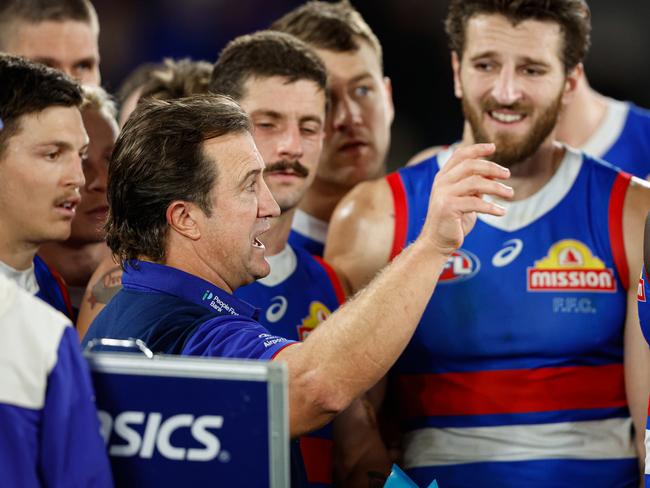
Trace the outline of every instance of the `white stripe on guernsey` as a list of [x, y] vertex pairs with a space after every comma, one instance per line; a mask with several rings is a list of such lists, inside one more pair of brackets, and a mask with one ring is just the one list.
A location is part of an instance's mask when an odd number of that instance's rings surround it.
[[608, 98], [607, 101], [607, 111], [604, 119], [596, 130], [589, 139], [580, 149], [586, 153], [602, 158], [605, 153], [609, 150], [619, 137], [624, 127], [630, 107], [628, 103], [623, 102]]
[[645, 460], [645, 474], [650, 474], [650, 430], [646, 429], [645, 434], [646, 459]]
[[[583, 162], [582, 156], [577, 150], [567, 147], [564, 157], [555, 173], [543, 188], [528, 198], [512, 202], [498, 200], [499, 204], [507, 209], [507, 214], [501, 217], [479, 214], [478, 219], [491, 226], [504, 231], [511, 232], [521, 229], [540, 218], [557, 206], [571, 189], [580, 171]], [[439, 167], [444, 167], [455, 147], [451, 147], [438, 155], [438, 161]], [[495, 201], [486, 195], [482, 198], [487, 201]]]
[[318, 242], [324, 244], [326, 240], [328, 228], [328, 223], [312, 216], [297, 208], [292, 223], [292, 229], [297, 232]]
[[607, 420], [525, 425], [465, 428], [432, 428], [420, 429], [406, 434], [405, 440], [404, 464], [408, 468], [481, 462], [499, 462], [556, 459], [621, 459], [636, 457], [635, 449], [631, 436], [631, 418], [616, 418]]
[[69, 321], [65, 316], [37, 298], [32, 296], [4, 277], [0, 275], [0, 348], [0, 403], [27, 408], [38, 409], [43, 407], [47, 385], [47, 379], [57, 360], [57, 352], [65, 328], [69, 325]]
[[266, 277], [256, 280], [261, 284], [268, 287], [273, 287], [278, 285], [283, 282], [293, 274], [297, 267], [297, 258], [295, 253], [291, 246], [287, 244], [281, 252], [272, 256], [265, 256], [266, 259], [270, 266], [270, 273]]

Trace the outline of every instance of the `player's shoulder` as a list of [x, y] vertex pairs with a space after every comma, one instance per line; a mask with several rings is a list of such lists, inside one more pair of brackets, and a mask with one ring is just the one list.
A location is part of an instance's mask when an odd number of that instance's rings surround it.
[[[60, 337], [66, 327], [70, 326], [70, 319], [40, 299], [32, 295], [7, 278], [0, 276], [0, 294], [3, 298], [4, 308], [0, 309], [0, 329], [3, 329], [3, 334], [20, 334], [34, 336], [37, 342], [46, 347], [50, 344], [52, 339]], [[58, 339], [54, 342], [58, 344]]]

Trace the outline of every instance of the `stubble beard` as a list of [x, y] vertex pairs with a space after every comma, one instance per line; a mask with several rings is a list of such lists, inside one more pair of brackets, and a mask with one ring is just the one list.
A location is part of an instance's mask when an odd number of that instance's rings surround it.
[[466, 98], [461, 99], [465, 119], [469, 122], [475, 143], [494, 143], [496, 147], [495, 153], [489, 158], [495, 162], [506, 167], [510, 168], [532, 156], [552, 131], [556, 125], [562, 105], [562, 93], [560, 93], [548, 107], [546, 107], [528, 133], [521, 137], [513, 137], [509, 134], [497, 133], [495, 137], [490, 137], [482, 127], [482, 115], [488, 111], [500, 108], [516, 109], [517, 105], [505, 106], [489, 100], [482, 102], [478, 111], [467, 102]]

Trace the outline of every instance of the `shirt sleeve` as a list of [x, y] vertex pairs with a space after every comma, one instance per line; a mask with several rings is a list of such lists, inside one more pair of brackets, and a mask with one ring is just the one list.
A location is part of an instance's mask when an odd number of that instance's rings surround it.
[[81, 353], [76, 333], [72, 327], [66, 327], [58, 349], [57, 361], [48, 378], [47, 389], [42, 416], [42, 426], [39, 465], [41, 476], [47, 486], [92, 487], [113, 487], [112, 478], [105, 446], [100, 433], [100, 428], [88, 366]]
[[183, 354], [202, 356], [247, 359], [255, 359], [270, 360], [283, 349], [296, 342], [269, 333], [265, 328], [258, 323], [251, 320], [221, 316], [210, 320], [201, 325], [187, 341], [183, 350]]

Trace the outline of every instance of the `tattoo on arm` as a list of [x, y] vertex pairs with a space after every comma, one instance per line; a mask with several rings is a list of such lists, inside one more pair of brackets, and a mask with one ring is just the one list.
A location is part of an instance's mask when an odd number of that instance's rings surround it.
[[88, 301], [90, 303], [91, 309], [98, 303], [105, 305], [109, 302], [114, 295], [122, 288], [121, 283], [121, 278], [124, 271], [118, 266], [112, 268], [103, 275], [92, 288]]

